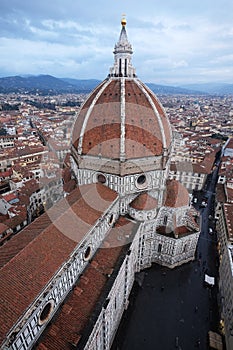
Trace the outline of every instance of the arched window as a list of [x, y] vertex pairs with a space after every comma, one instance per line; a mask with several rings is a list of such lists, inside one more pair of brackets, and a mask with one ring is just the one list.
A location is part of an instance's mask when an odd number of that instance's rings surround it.
[[84, 255], [84, 259], [85, 261], [89, 260], [91, 253], [91, 248], [89, 245], [85, 251]]
[[127, 75], [127, 59], [125, 59], [125, 78]]
[[161, 253], [162, 249], [162, 244], [160, 242], [158, 245], [158, 253]]
[[114, 220], [114, 216], [112, 213], [111, 216], [109, 218], [109, 225], [112, 225]]
[[168, 217], [166, 214], [163, 219], [163, 225], [166, 226], [167, 225]]
[[122, 62], [120, 57], [119, 62], [119, 76], [122, 76]]

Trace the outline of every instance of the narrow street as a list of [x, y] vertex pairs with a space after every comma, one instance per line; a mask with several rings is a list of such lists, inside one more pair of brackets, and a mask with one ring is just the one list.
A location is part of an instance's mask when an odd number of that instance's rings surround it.
[[[201, 232], [198, 244], [195, 261], [183, 265], [172, 270], [161, 266], [155, 265], [139, 274], [142, 281], [141, 287], [136, 281], [131, 294], [130, 303], [128, 309], [124, 314], [113, 344], [112, 350], [135, 350], [139, 349], [154, 350], [164, 350], [181, 349], [185, 350], [200, 349], [204, 350], [209, 349], [208, 340], [208, 330], [219, 332], [218, 291], [217, 285], [218, 281], [218, 260], [216, 248], [216, 236], [214, 228], [213, 215], [213, 201], [216, 178], [217, 178], [217, 168], [210, 179], [204, 194], [208, 199], [208, 203], [207, 207], [200, 209], [201, 213]], [[216, 284], [212, 287], [206, 286], [204, 282], [205, 273], [211, 276], [215, 277]], [[197, 206], [202, 202], [200, 197]], [[209, 231], [209, 227], [213, 228], [213, 232]]]

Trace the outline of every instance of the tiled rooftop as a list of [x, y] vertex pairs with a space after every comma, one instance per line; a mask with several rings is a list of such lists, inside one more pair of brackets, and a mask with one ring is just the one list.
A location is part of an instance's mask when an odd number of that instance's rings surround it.
[[[105, 186], [100, 184], [94, 184], [92, 185], [86, 185], [75, 190], [68, 196], [59, 202], [46, 213], [40, 217], [1, 247], [0, 248], [0, 260], [1, 264], [0, 275], [0, 325], [0, 344], [7, 333], [21, 315], [32, 302], [41, 290], [72, 252], [80, 240], [84, 236], [117, 196], [116, 193]], [[102, 198], [106, 199], [101, 201], [101, 205], [98, 204]]]
[[232, 243], [233, 241], [233, 214], [232, 216], [233, 210], [233, 204], [224, 204], [224, 209], [226, 221], [227, 227], [228, 238]]
[[[134, 231], [135, 224], [121, 217], [113, 229], [112, 228], [102, 247], [97, 252], [85, 270], [82, 276], [78, 281], [71, 294], [67, 298], [58, 315], [47, 329], [39, 341], [38, 350], [75, 349], [77, 345], [81, 350], [83, 344], [88, 336], [90, 330], [88, 326], [89, 324], [93, 325], [99, 314], [102, 308], [114, 279], [110, 277], [116, 274], [120, 266], [119, 263], [124, 257], [128, 249], [130, 241]], [[118, 236], [122, 237], [120, 246]]]
[[158, 206], [158, 202], [155, 198], [151, 197], [148, 193], [142, 193], [138, 195], [130, 204], [131, 207], [138, 210], [149, 210], [154, 209]]
[[216, 194], [218, 202], [223, 203], [225, 203], [227, 199], [226, 197], [225, 186], [222, 184], [218, 183], [216, 186]]
[[166, 197], [164, 205], [168, 207], [175, 207], [175, 208], [188, 205], [189, 203], [189, 194], [187, 190], [179, 181], [173, 180], [168, 180], [167, 182], [166, 193]]

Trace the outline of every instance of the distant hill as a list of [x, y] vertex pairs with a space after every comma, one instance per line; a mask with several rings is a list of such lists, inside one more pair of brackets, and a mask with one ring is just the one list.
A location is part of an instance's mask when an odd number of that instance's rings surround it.
[[[9, 92], [23, 93], [56, 94], [63, 93], [89, 93], [102, 81], [94, 79], [85, 79], [59, 78], [49, 75], [40, 75], [36, 76], [30, 75], [24, 76], [12, 76], [0, 78], [0, 93], [11, 93]], [[180, 86], [179, 87], [160, 85], [152, 83], [145, 83], [155, 94], [181, 94], [186, 95], [190, 94], [194, 95], [203, 94], [233, 94], [233, 84], [192, 84]]]
[[79, 90], [83, 92], [87, 92], [87, 93], [91, 91], [101, 82], [100, 80], [92, 79], [84, 80], [68, 78], [62, 78], [61, 80], [74, 86]]
[[24, 77], [20, 76], [12, 76], [8, 77], [0, 78], [0, 93], [17, 92], [42, 92], [49, 93], [50, 91], [55, 93], [66, 92], [76, 92], [76, 88], [72, 85], [67, 82], [62, 81], [62, 80], [49, 75], [41, 75], [37, 76], [28, 76]]
[[186, 95], [195, 94], [193, 95], [199, 94], [203, 94], [203, 92], [194, 90], [195, 89], [188, 89], [180, 87], [169, 86], [161, 85], [150, 83], [146, 83], [147, 86], [156, 94], [175, 94]]
[[190, 84], [182, 85], [181, 87], [186, 89], [199, 91], [210, 94], [222, 95], [233, 94], [233, 84], [221, 83], [203, 83], [201, 84]]
[[[152, 83], [146, 83], [147, 86], [156, 94], [195, 94], [199, 93], [202, 94], [202, 92], [198, 92], [194, 90], [186, 89], [181, 87], [177, 87], [161, 85], [156, 84]], [[93, 79], [87, 80], [83, 80], [67, 78], [63, 78], [64, 81], [69, 83], [75, 86], [79, 89], [85, 90], [89, 92], [90, 91], [94, 89], [94, 88], [102, 81]]]

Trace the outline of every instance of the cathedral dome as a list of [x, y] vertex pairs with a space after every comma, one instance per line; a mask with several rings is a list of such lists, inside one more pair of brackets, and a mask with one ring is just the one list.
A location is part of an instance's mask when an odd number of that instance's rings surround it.
[[[157, 168], [164, 168], [170, 149], [172, 136], [171, 135], [171, 127], [165, 112], [160, 102], [152, 91], [136, 77], [135, 70], [131, 64], [132, 47], [128, 40], [125, 27], [127, 22], [123, 22], [119, 40], [114, 49], [115, 60], [114, 65], [110, 70], [110, 74], [89, 96], [81, 108], [77, 119], [74, 125], [72, 144], [72, 153], [75, 160], [79, 164], [84, 161], [86, 167], [95, 169], [97, 161], [111, 162], [107, 170], [102, 163], [101, 169], [107, 172], [124, 175], [124, 167], [123, 163], [127, 162], [131, 164], [141, 159], [147, 160], [150, 165], [145, 167], [149, 170], [157, 164]], [[142, 172], [135, 169], [132, 173]], [[130, 166], [128, 166], [128, 172], [130, 172]]]
[[171, 141], [170, 126], [164, 111], [158, 100], [152, 92], [139, 79], [115, 78], [109, 78], [94, 90], [82, 107], [75, 125], [74, 134], [74, 146], [80, 155], [99, 156], [106, 158], [121, 160], [128, 160], [134, 158], [138, 158], [162, 155], [165, 149], [169, 149]]

